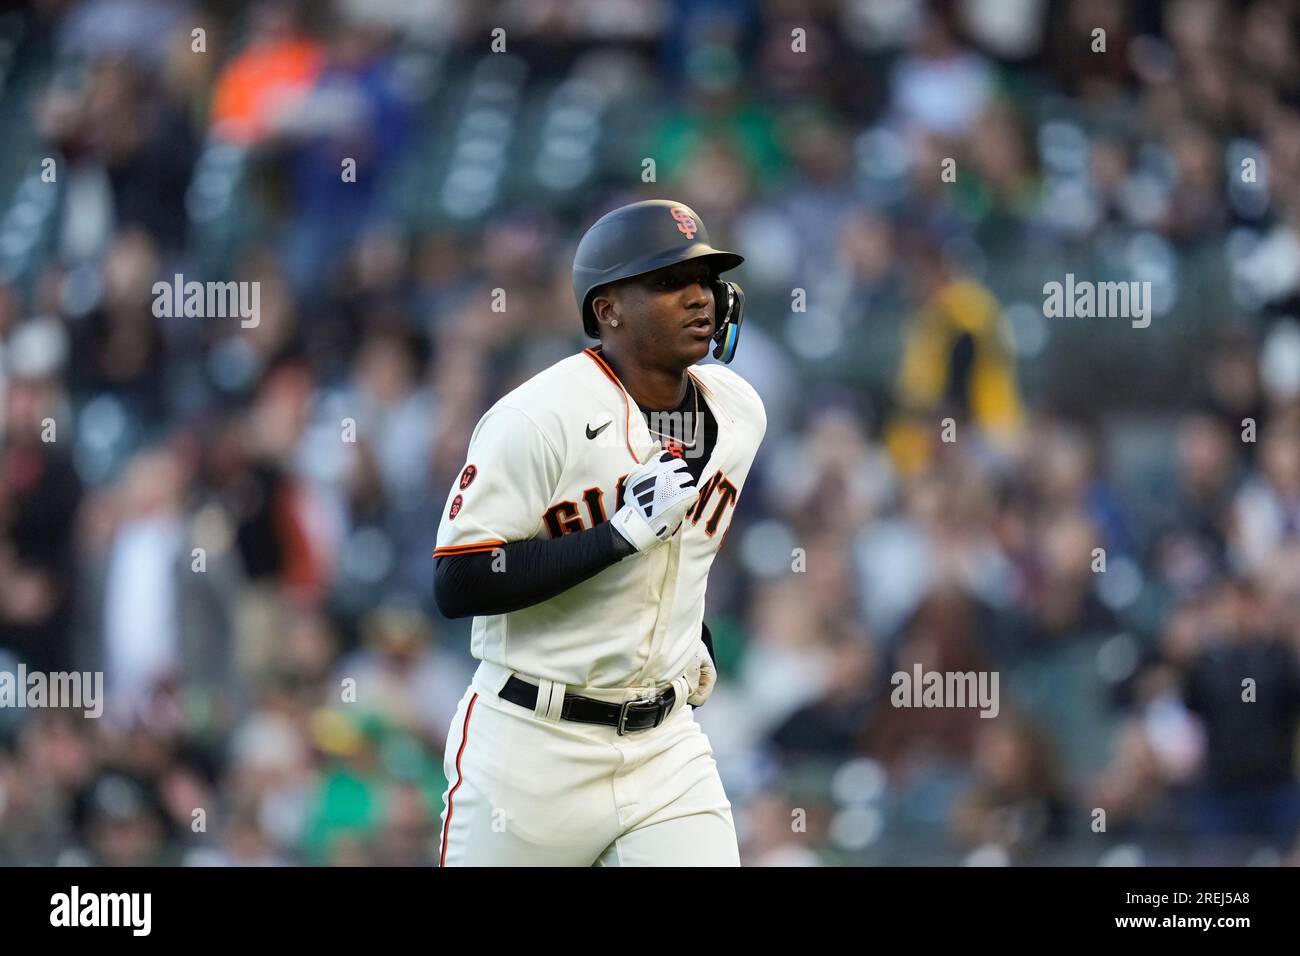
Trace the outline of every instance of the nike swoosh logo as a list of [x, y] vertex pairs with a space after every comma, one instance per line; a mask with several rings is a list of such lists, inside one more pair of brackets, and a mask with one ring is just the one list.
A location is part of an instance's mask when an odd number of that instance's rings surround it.
[[586, 437], [589, 439], [593, 439], [598, 436], [601, 432], [611, 424], [611, 422], [607, 421], [599, 427], [593, 430], [589, 424], [586, 427]]

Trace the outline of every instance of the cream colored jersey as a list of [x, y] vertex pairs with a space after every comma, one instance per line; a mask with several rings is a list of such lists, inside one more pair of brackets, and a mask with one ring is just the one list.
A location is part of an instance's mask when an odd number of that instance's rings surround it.
[[[579, 688], [624, 688], [668, 683], [690, 665], [700, 640], [708, 573], [729, 528], [741, 491], [766, 428], [766, 411], [756, 391], [730, 368], [712, 363], [688, 370], [718, 424], [717, 440], [701, 474], [699, 499], [669, 542], [628, 557], [549, 600], [518, 611], [474, 618], [471, 649], [474, 656], [514, 672]], [[506, 543], [579, 531], [609, 519], [622, 504], [623, 479], [651, 454], [655, 443], [640, 411], [596, 346], [558, 362], [501, 398], [480, 420], [471, 437], [467, 462], [444, 505], [434, 556], [491, 551]]]

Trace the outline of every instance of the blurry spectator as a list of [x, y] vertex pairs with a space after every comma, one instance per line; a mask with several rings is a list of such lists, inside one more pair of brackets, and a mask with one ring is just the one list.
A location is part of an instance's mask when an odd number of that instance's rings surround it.
[[1115, 614], [1101, 600], [1097, 592], [1093, 550], [1099, 544], [1096, 526], [1080, 511], [1065, 511], [1047, 518], [1043, 523], [1040, 534], [1041, 550], [1037, 555], [1037, 566], [1021, 599], [1021, 605], [1027, 612], [1027, 640], [1032, 643], [1044, 644], [1113, 630], [1116, 624]]
[[[1126, 51], [1132, 37], [1130, 25], [1130, 8], [1120, 0], [1069, 0], [1052, 8], [1060, 21], [1051, 33], [1052, 42], [1045, 58], [1057, 80], [1067, 93], [1083, 99], [1112, 97], [1133, 80]], [[1099, 35], [1094, 31], [1102, 31], [1107, 56], [1098, 55], [1097, 40]]]
[[1179, 429], [1174, 489], [1161, 495], [1154, 534], [1156, 552], [1152, 557], [1163, 578], [1176, 592], [1189, 593], [1201, 590], [1226, 569], [1232, 498], [1239, 475], [1233, 435], [1216, 419], [1207, 415], [1193, 415], [1184, 419]]
[[254, 143], [266, 136], [283, 115], [297, 107], [322, 69], [324, 54], [323, 45], [299, 29], [297, 6], [292, 0], [263, 0], [251, 6], [246, 48], [229, 63], [216, 82], [211, 111], [214, 133], [235, 143]]
[[1246, 481], [1237, 495], [1232, 514], [1232, 551], [1237, 567], [1247, 573], [1259, 571], [1268, 563], [1276, 550], [1284, 544], [1297, 542], [1300, 531], [1300, 427], [1277, 422], [1261, 435], [1260, 472]]
[[1205, 373], [1208, 404], [1213, 413], [1221, 418], [1229, 431], [1240, 439], [1248, 433], [1248, 419], [1254, 423], [1255, 442], [1243, 442], [1243, 451], [1249, 457], [1253, 457], [1268, 421], [1265, 409], [1255, 349], [1250, 339], [1239, 328], [1219, 334], [1206, 354]]
[[769, 492], [781, 507], [797, 518], [799, 530], [808, 533], [853, 534], [884, 507], [892, 489], [893, 475], [889, 464], [867, 441], [855, 416], [850, 409], [828, 407], [808, 424], [797, 455], [806, 464], [803, 469], [774, 477], [774, 483]]
[[142, 455], [132, 461], [123, 480], [117, 510], [117, 527], [107, 556], [104, 576], [102, 653], [95, 655], [104, 673], [109, 716], [128, 724], [136, 719], [157, 719], [170, 706], [167, 699], [182, 671], [180, 592], [190, 574], [190, 556], [184, 549], [185, 529], [181, 512], [182, 465], [174, 455], [163, 449]]
[[0, 651], [8, 651], [34, 669], [68, 669], [71, 663], [70, 631], [74, 592], [74, 529], [83, 486], [67, 451], [72, 442], [71, 423], [57, 375], [68, 345], [60, 327], [51, 320], [33, 320], [20, 327], [11, 338], [0, 377], [4, 431], [0, 431]]
[[359, 20], [336, 23], [326, 59], [305, 97], [276, 116], [273, 128], [276, 146], [287, 151], [293, 214], [289, 221], [286, 260], [296, 284], [309, 298], [318, 278], [367, 230], [373, 227], [381, 211], [382, 188], [403, 156], [410, 137], [409, 107], [391, 50], [393, 35], [379, 25]]
[[980, 728], [974, 752], [975, 783], [958, 802], [953, 814], [954, 826], [961, 840], [972, 848], [994, 843], [1021, 858], [1031, 854], [1046, 841], [1063, 835], [1066, 823], [1066, 806], [1061, 796], [1058, 770], [1054, 765], [1050, 743], [1033, 725], [1006, 713], [1000, 719], [984, 722]]
[[821, 307], [812, 313], [792, 315], [789, 332], [799, 354], [807, 360], [817, 362], [817, 371], [839, 384], [865, 394], [875, 404], [884, 406], [891, 396], [894, 376], [904, 348], [905, 291], [895, 227], [887, 217], [865, 209], [849, 207], [844, 210], [833, 254], [822, 259], [804, 258], [804, 269], [795, 275], [810, 276], [809, 298]]
[[86, 720], [67, 712], [47, 711], [30, 720], [22, 729], [12, 750], [0, 747], [0, 790], [4, 795], [4, 805], [0, 812], [0, 856], [7, 865], [38, 863], [53, 866], [61, 852], [70, 847], [74, 840], [74, 798], [87, 784], [96, 771], [99, 749]]
[[80, 830], [84, 843], [82, 862], [87, 865], [108, 866], [146, 866], [175, 865], [178, 861], [171, 853], [166, 824], [155, 793], [147, 783], [122, 773], [108, 772], [97, 777], [79, 797]]
[[1216, 593], [1207, 621], [1206, 643], [1187, 676], [1186, 699], [1188, 707], [1204, 721], [1207, 743], [1204, 783], [1195, 795], [1193, 824], [1200, 835], [1220, 837], [1237, 834], [1261, 834], [1273, 839], [1280, 850], [1292, 841], [1300, 824], [1300, 791], [1294, 765], [1300, 709], [1300, 674], [1295, 649], [1281, 642], [1270, 629], [1256, 590], [1246, 581], [1238, 579], [1224, 584]]
[[878, 671], [877, 652], [867, 641], [846, 636], [835, 645], [832, 676], [819, 699], [797, 710], [772, 732], [771, 741], [787, 760], [809, 755], [818, 755], [831, 758], [858, 751], [867, 716], [878, 703], [883, 681]]
[[823, 643], [814, 611], [797, 596], [800, 590], [796, 578], [789, 577], [767, 585], [754, 595], [750, 624], [750, 636], [740, 676], [747, 696], [764, 700], [765, 704], [758, 721], [758, 730], [777, 725], [801, 706], [818, 698], [829, 679], [833, 665], [833, 653]]
[[888, 427], [887, 442], [897, 467], [908, 473], [916, 473], [936, 452], [940, 419], [951, 416], [957, 427], [975, 427], [978, 436], [999, 448], [1008, 449], [1022, 426], [1023, 413], [1013, 359], [1009, 351], [998, 305], [989, 292], [973, 280], [961, 276], [956, 263], [933, 242], [921, 241], [913, 279], [923, 307], [911, 323], [897, 386], [898, 418]]
[[[868, 751], [900, 782], [931, 773], [938, 764], [964, 764], [971, 758], [979, 725], [990, 722], [980, 717], [976, 706], [954, 707], [896, 708], [885, 693], [882, 697], [863, 737]], [[918, 664], [923, 673], [988, 672], [991, 659], [979, 641], [980, 608], [973, 600], [955, 591], [936, 592], [926, 598], [909, 620], [889, 664], [891, 674], [904, 673], [910, 677]]]
[[965, 133], [976, 118], [991, 92], [993, 77], [990, 65], [978, 54], [962, 46], [957, 40], [951, 14], [943, 12], [936, 6], [927, 11], [917, 24], [910, 53], [898, 62], [892, 75], [893, 109], [904, 124], [918, 132], [946, 136], [955, 136]]
[[[784, 162], [770, 111], [747, 99], [739, 60], [730, 35], [735, 25], [723, 15], [683, 33], [687, 45], [683, 65], [686, 94], [679, 106], [651, 131], [644, 153], [656, 159], [658, 176], [673, 179], [694, 154], [702, 152], [707, 145], [722, 150], [737, 160], [739, 174], [764, 182], [773, 180]], [[696, 204], [697, 211], [710, 223], [717, 222], [707, 206]], [[713, 187], [725, 187], [725, 181], [714, 180]], [[693, 194], [703, 201], [708, 195], [702, 192]]]
[[165, 349], [162, 329], [152, 313], [152, 287], [160, 268], [157, 246], [150, 237], [140, 229], [128, 228], [117, 233], [104, 252], [103, 293], [99, 305], [75, 324], [71, 377], [78, 392], [84, 395], [111, 395], [135, 421], [146, 427], [162, 424], [167, 411], [164, 389], [166, 369], [162, 361]]
[[[821, 832], [825, 827], [826, 807], [807, 806], [811, 801], [804, 798], [775, 793], [763, 793], [750, 800], [745, 816], [737, 823], [742, 835], [742, 863], [747, 866], [821, 866], [821, 861], [814, 847], [825, 841]], [[803, 829], [797, 829], [792, 823], [798, 810], [805, 816]], [[790, 808], [792, 804], [804, 804], [792, 812]]]
[[1143, 724], [1137, 720], [1125, 724], [1115, 736], [1112, 760], [1095, 782], [1088, 796], [1089, 804], [1104, 811], [1106, 831], [1121, 839], [1155, 835], [1159, 832], [1157, 821], [1161, 810], [1168, 801], [1168, 782], [1162, 772], [1155, 750]]
[[1036, 506], [1049, 516], [1078, 507], [1084, 511], [1098, 532], [1097, 546], [1104, 547], [1109, 558], [1131, 555], [1133, 547], [1130, 529], [1118, 494], [1103, 477], [1103, 471], [1096, 459], [1095, 445], [1080, 431], [1060, 423], [1053, 423], [1051, 427], [1037, 434], [1033, 442], [1035, 450], [1034, 461], [1028, 463], [1035, 486]]
[[463, 655], [432, 647], [429, 622], [417, 611], [381, 606], [369, 613], [362, 622], [363, 649], [338, 662], [336, 686], [347, 677], [355, 682], [357, 708], [362, 712], [380, 717], [389, 725], [424, 738], [435, 752], [442, 746], [452, 716], [469, 678], [468, 666]]

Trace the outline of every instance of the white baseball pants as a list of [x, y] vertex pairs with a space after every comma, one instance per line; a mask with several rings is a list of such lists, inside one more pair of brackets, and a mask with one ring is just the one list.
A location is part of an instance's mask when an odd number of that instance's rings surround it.
[[[614, 727], [556, 719], [541, 700], [535, 712], [496, 697], [482, 667], [458, 707], [448, 735], [444, 764], [449, 786], [444, 794], [439, 856], [442, 866], [739, 866], [737, 839], [731, 812], [708, 741], [685, 700], [689, 689], [683, 677], [675, 681], [677, 703], [658, 728], [619, 736]], [[541, 681], [544, 699], [551, 687]]]

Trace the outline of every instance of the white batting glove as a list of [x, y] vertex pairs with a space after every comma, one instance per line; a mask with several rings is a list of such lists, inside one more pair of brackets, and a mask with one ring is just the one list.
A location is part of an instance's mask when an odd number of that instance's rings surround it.
[[699, 495], [696, 480], [690, 473], [686, 461], [666, 452], [652, 452], [649, 458], [627, 477], [624, 486], [625, 503], [612, 518], [613, 527], [640, 553], [672, 537]]
[[699, 706], [703, 705], [711, 694], [716, 683], [716, 670], [706, 647], [701, 640], [697, 648], [696, 656], [685, 675], [691, 688], [691, 692], [687, 699], [688, 704]]

